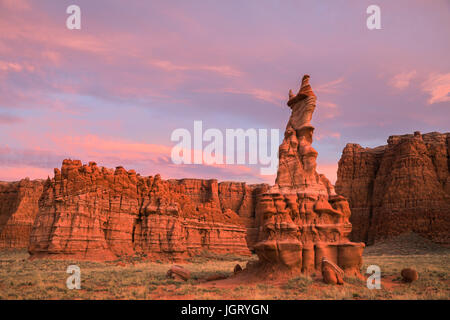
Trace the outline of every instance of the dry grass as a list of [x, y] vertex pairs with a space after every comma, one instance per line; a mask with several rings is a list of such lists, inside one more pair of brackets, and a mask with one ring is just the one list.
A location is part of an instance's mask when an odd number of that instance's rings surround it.
[[[165, 278], [165, 274], [172, 264], [164, 262], [146, 262], [137, 257], [133, 259], [135, 264], [129, 264], [125, 266], [117, 266], [117, 261], [113, 263], [102, 263], [75, 261], [38, 260], [30, 261], [26, 251], [2, 251], [0, 255], [0, 299], [450, 299], [450, 293], [448, 280], [450, 256], [449, 251], [417, 255], [365, 255], [363, 273], [370, 264], [380, 265], [382, 272], [382, 290], [368, 290], [364, 280], [349, 278], [344, 286], [333, 286], [322, 283], [320, 279], [302, 276], [283, 282], [274, 282], [262, 281], [258, 283], [249, 284], [214, 282], [202, 282], [201, 279], [214, 274], [230, 275], [236, 263], [245, 266], [246, 262], [257, 257], [221, 256], [206, 254], [193, 258], [183, 263], [177, 263], [191, 270], [192, 279], [186, 282], [175, 281]], [[66, 269], [69, 264], [76, 264], [81, 268], [82, 290], [67, 290], [66, 285], [67, 274]], [[400, 270], [405, 267], [414, 267], [419, 271], [420, 279], [410, 285], [400, 282]]]

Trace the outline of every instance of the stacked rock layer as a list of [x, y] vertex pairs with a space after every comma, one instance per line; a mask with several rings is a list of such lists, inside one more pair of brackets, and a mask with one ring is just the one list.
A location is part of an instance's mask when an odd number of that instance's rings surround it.
[[44, 182], [29, 241], [29, 252], [34, 257], [74, 258], [96, 260], [107, 260], [126, 255], [143, 254], [153, 258], [180, 257], [197, 253], [204, 250], [220, 253], [249, 254], [257, 236], [253, 215], [257, 194], [267, 189], [267, 185], [248, 185], [244, 183], [230, 182], [219, 183], [215, 180], [188, 179], [176, 180], [162, 180], [159, 175], [152, 177], [142, 177], [133, 170], [126, 170], [122, 167], [118, 167], [114, 170], [98, 166], [94, 161], [84, 166], [79, 160], [64, 160], [61, 170], [55, 169], [54, 178]]
[[435, 242], [448, 245], [450, 240], [450, 133], [443, 134], [436, 132], [424, 134], [417, 132], [413, 134], [390, 136], [387, 145], [374, 148], [363, 148], [357, 144], [347, 144], [339, 161], [338, 176], [336, 184], [336, 190], [348, 198], [352, 212], [351, 221], [354, 227], [350, 238], [355, 241], [364, 241], [369, 244], [407, 232], [415, 232]]
[[42, 181], [38, 180], [32, 181], [28, 179], [24, 179], [19, 182], [0, 182], [0, 249], [10, 249], [27, 248], [29, 244], [29, 240], [33, 224], [38, 211], [38, 201], [42, 193], [43, 187]]
[[332, 185], [326, 177], [316, 172], [316, 159], [319, 153], [311, 146], [314, 128], [310, 122], [316, 106], [316, 97], [309, 83], [309, 76], [305, 75], [300, 90], [295, 96], [290, 90], [288, 105], [292, 111], [285, 133], [284, 139], [279, 148], [279, 166], [275, 185], [267, 192], [261, 195], [256, 207], [256, 215], [257, 223], [260, 227], [258, 243], [254, 246], [259, 258], [259, 263], [253, 266], [258, 270], [271, 273], [276, 273], [280, 270], [284, 270], [289, 273], [296, 273], [300, 272], [309, 273], [320, 271], [323, 257], [337, 264], [348, 274], [358, 275], [362, 262], [363, 243], [354, 243], [349, 241], [348, 237], [352, 228], [349, 218], [351, 213], [347, 200], [343, 197], [336, 194]]

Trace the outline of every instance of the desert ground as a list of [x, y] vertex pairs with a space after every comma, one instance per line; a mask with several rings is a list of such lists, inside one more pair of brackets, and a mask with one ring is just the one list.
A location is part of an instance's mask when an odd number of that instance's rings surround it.
[[[257, 259], [256, 254], [250, 257], [212, 254], [206, 251], [201, 255], [176, 263], [191, 271], [191, 279], [185, 282], [166, 278], [166, 271], [175, 263], [159, 261], [148, 262], [145, 257], [138, 256], [102, 263], [96, 262], [40, 259], [42, 260], [29, 260], [27, 250], [12, 250], [0, 252], [0, 299], [450, 299], [450, 289], [448, 277], [450, 273], [450, 249], [441, 247], [413, 234], [409, 234], [365, 248], [362, 274], [372, 264], [380, 266], [382, 272], [381, 289], [368, 289], [365, 280], [346, 278], [344, 285], [340, 286], [323, 284], [319, 276], [302, 276], [284, 281], [264, 281], [249, 283], [236, 282], [233, 277], [224, 280], [208, 281], [203, 280], [214, 275], [231, 276], [237, 263], [244, 267], [247, 262]], [[81, 269], [81, 290], [70, 290], [66, 288], [67, 266], [76, 263]], [[412, 283], [405, 283], [401, 280], [400, 271], [406, 267], [414, 267], [419, 273], [419, 280]]]

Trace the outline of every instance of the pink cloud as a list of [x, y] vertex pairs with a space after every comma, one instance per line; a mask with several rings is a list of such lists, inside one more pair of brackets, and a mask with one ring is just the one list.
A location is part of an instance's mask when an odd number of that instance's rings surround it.
[[431, 105], [432, 104], [442, 102], [446, 102], [450, 101], [450, 73], [442, 74], [435, 74], [430, 75], [426, 81], [422, 85], [422, 90], [428, 93], [430, 97], [427, 102]]
[[171, 147], [161, 145], [132, 141], [124, 139], [106, 138], [94, 135], [85, 135], [83, 136], [75, 136], [51, 137], [51, 140], [56, 144], [57, 148], [61, 152], [71, 154], [77, 154], [87, 156], [103, 156], [108, 157], [112, 156], [124, 159], [142, 159], [155, 160], [159, 157], [163, 156], [170, 157]]
[[193, 71], [197, 70], [204, 71], [209, 71], [217, 73], [226, 76], [237, 77], [242, 75], [242, 72], [238, 70], [233, 67], [226, 65], [178, 65], [166, 60], [159, 60], [153, 59], [149, 61], [150, 65], [157, 67], [169, 72], [176, 71]]
[[320, 140], [327, 138], [340, 139], [341, 135], [341, 133], [333, 131], [330, 131], [325, 129], [321, 129], [319, 132], [315, 133], [314, 137], [319, 141]]
[[24, 71], [33, 72], [35, 69], [35, 67], [31, 65], [27, 64], [22, 64], [15, 62], [0, 61], [0, 72], [20, 72]]
[[340, 111], [337, 104], [329, 101], [323, 101], [319, 100], [317, 103], [317, 107], [316, 111], [317, 115], [316, 116], [319, 121], [324, 120], [332, 119], [339, 115]]
[[416, 75], [417, 73], [414, 69], [413, 71], [400, 73], [396, 75], [389, 80], [388, 84], [393, 87], [401, 90], [406, 88], [409, 87], [411, 81]]
[[342, 77], [339, 78], [334, 80], [323, 84], [319, 84], [319, 85], [313, 87], [315, 92], [325, 94], [335, 94], [340, 92], [343, 88], [343, 84], [345, 79]]

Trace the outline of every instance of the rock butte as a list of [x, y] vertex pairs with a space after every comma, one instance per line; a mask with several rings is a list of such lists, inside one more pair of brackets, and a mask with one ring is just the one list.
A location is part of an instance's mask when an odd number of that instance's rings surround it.
[[159, 175], [152, 177], [142, 177], [132, 170], [126, 171], [122, 166], [112, 170], [98, 167], [94, 162], [84, 165], [79, 161], [64, 160], [61, 171], [55, 168], [55, 177], [44, 182], [44, 189], [39, 202], [39, 211], [34, 222], [30, 237], [29, 252], [33, 257], [50, 256], [74, 256], [87, 259], [113, 259], [118, 256], [140, 254], [162, 258], [180, 257], [195, 254], [205, 249], [219, 253], [250, 254], [249, 248], [255, 236], [254, 222], [251, 218], [255, 201], [255, 196], [265, 185], [255, 185], [249, 186], [244, 183], [225, 182], [219, 183], [215, 180], [186, 179], [178, 180], [162, 180]]
[[446, 245], [450, 244], [450, 133], [443, 133], [433, 132], [425, 134], [416, 132], [413, 134], [390, 136], [387, 145], [374, 148], [363, 148], [357, 144], [347, 144], [339, 162], [336, 186], [337, 191], [348, 198], [352, 212], [351, 221], [353, 225], [351, 239], [355, 241], [363, 241], [370, 245], [384, 239], [390, 238], [406, 232], [414, 232], [437, 243]]
[[26, 179], [13, 183], [0, 182], [0, 249], [17, 248], [28, 248], [32, 257], [70, 258], [94, 260], [111, 260], [123, 255], [145, 254], [150, 258], [168, 258], [188, 256], [204, 250], [220, 253], [249, 254], [257, 238], [257, 229], [255, 225], [254, 210], [256, 199], [259, 193], [267, 189], [268, 185], [249, 185], [239, 182], [221, 182], [198, 179], [164, 180], [158, 175], [151, 177], [143, 177], [131, 170], [118, 167], [114, 170], [98, 166], [94, 161], [85, 166], [78, 160], [64, 160], [61, 169], [55, 169], [53, 179], [30, 181]]

